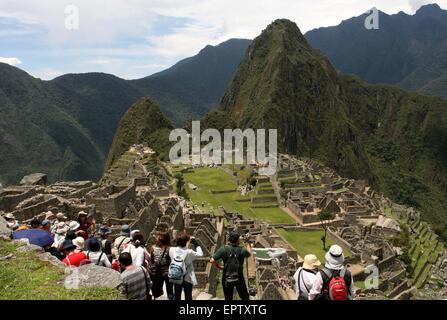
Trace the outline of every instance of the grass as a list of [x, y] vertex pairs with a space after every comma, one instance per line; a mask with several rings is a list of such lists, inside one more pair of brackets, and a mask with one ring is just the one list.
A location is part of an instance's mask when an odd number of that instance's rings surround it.
[[275, 208], [250, 208], [254, 204], [250, 202], [238, 202], [235, 200], [246, 199], [250, 199], [249, 196], [243, 196], [238, 192], [234, 192], [219, 194], [212, 194], [209, 190], [221, 190], [236, 189], [237, 185], [229, 174], [220, 168], [210, 168], [204, 167], [194, 169], [193, 172], [184, 174], [185, 183], [192, 183], [199, 188], [194, 191], [187, 187], [186, 190], [192, 202], [200, 207], [204, 203], [206, 209], [210, 210], [210, 205], [215, 214], [219, 214], [218, 206], [223, 206], [227, 210], [231, 212], [237, 212], [242, 214], [248, 218], [257, 219], [270, 223], [277, 224], [285, 223], [286, 224], [295, 224], [294, 219], [281, 209], [277, 207]]
[[0, 262], [0, 300], [118, 300], [122, 298], [117, 289], [103, 288], [86, 288], [69, 290], [63, 286], [64, 274], [64, 268], [59, 268], [39, 259], [34, 252], [23, 252], [17, 251], [17, 246], [13, 243], [0, 240], [0, 256], [4, 256], [10, 253], [14, 254], [13, 258], [6, 260]]
[[[324, 234], [324, 230], [312, 231], [291, 231], [283, 229], [278, 228], [277, 231], [298, 253], [302, 257], [308, 254], [315, 254], [321, 262], [323, 264], [325, 260], [324, 257], [326, 252], [323, 248], [321, 238]], [[326, 246], [328, 247], [333, 244], [329, 236], [327, 237]], [[344, 254], [347, 255], [347, 253]]]

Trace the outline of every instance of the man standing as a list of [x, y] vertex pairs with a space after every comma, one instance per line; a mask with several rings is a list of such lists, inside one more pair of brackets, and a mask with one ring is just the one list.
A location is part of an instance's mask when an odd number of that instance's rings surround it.
[[[218, 249], [214, 256], [210, 261], [217, 269], [223, 270], [222, 283], [225, 299], [230, 301], [233, 300], [234, 287], [237, 291], [241, 300], [249, 300], [249, 296], [243, 272], [244, 260], [252, 255], [252, 246], [247, 240], [244, 247], [239, 246], [240, 236], [237, 231], [230, 231], [229, 236], [229, 244]], [[223, 260], [225, 266], [221, 266], [218, 262], [219, 260]]]
[[150, 290], [152, 285], [152, 283], [149, 275], [146, 271], [144, 267], [135, 267], [132, 262], [132, 258], [129, 252], [122, 252], [119, 257], [119, 262], [121, 266], [124, 270], [121, 274], [122, 283], [119, 289], [121, 293], [129, 300], [151, 300]]

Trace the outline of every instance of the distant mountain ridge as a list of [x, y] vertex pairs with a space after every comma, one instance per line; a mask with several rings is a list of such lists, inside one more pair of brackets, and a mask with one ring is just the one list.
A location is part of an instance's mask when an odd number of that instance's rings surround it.
[[150, 95], [160, 106], [161, 110], [177, 125], [181, 125], [188, 119], [201, 117], [217, 104], [226, 86], [250, 41], [241, 39], [231, 39], [217, 46], [207, 46], [197, 55], [183, 60], [166, 70], [143, 79], [127, 81], [112, 75], [101, 73], [67, 74], [50, 81], [44, 81], [35, 78], [19, 69], [0, 62], [0, 184], [17, 183], [23, 175], [38, 171], [49, 173], [50, 182], [60, 179], [68, 180], [99, 179], [102, 175], [104, 163], [120, 120], [132, 104], [142, 97]]
[[340, 71], [347, 74], [354, 74], [371, 83], [380, 83], [397, 85], [405, 89], [419, 92], [428, 95], [438, 96], [447, 99], [447, 10], [443, 10], [436, 4], [422, 6], [413, 16], [401, 12], [391, 15], [379, 11], [379, 30], [367, 30], [364, 25], [367, 14], [345, 20], [337, 26], [316, 29], [306, 33], [306, 38], [313, 47], [319, 49], [333, 64]]

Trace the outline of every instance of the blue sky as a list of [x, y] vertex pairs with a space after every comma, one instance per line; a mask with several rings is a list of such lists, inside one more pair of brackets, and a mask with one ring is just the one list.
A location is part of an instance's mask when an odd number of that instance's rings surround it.
[[[128, 0], [0, 0], [0, 62], [5, 62], [18, 67], [39, 78], [50, 79], [66, 73], [99, 72], [106, 72], [128, 79], [140, 78], [165, 69], [179, 60], [193, 55], [208, 44], [215, 45], [230, 38], [253, 38], [259, 34], [266, 25], [277, 18], [288, 18], [296, 22], [303, 33], [317, 27], [335, 25], [352, 16], [358, 16], [374, 6], [388, 13], [395, 13], [402, 11], [412, 14], [420, 5], [433, 2], [421, 0], [312, 0]], [[65, 12], [68, 5], [74, 5], [79, 11], [79, 29], [68, 30], [65, 25], [73, 11]], [[447, 0], [436, 1], [442, 8], [447, 8]]]

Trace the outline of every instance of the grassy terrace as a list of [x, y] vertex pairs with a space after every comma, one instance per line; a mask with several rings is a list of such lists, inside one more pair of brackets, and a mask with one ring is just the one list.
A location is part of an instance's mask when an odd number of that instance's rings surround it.
[[193, 169], [193, 172], [184, 174], [185, 183], [192, 183], [199, 188], [194, 191], [187, 187], [186, 190], [192, 202], [200, 207], [204, 202], [206, 210], [212, 206], [215, 214], [219, 214], [218, 206], [224, 206], [226, 210], [233, 212], [238, 212], [249, 218], [261, 220], [275, 224], [285, 223], [290, 224], [296, 223], [288, 214], [278, 207], [274, 208], [251, 208], [253, 202], [239, 202], [235, 200], [249, 200], [249, 196], [243, 196], [238, 192], [233, 192], [218, 194], [212, 194], [209, 190], [229, 190], [237, 188], [237, 184], [229, 174], [220, 168], [210, 168], [204, 167]]
[[[298, 254], [302, 257], [308, 254], [315, 254], [323, 264], [325, 260], [324, 256], [326, 252], [323, 249], [321, 238], [324, 234], [324, 230], [318, 231], [291, 231], [279, 228], [278, 227], [277, 231], [293, 248], [297, 250]], [[326, 242], [326, 246], [328, 247], [333, 244], [329, 236]]]
[[42, 300], [117, 300], [122, 299], [120, 293], [115, 289], [101, 288], [86, 288], [74, 290], [68, 290], [62, 284], [64, 277], [64, 272], [63, 268], [59, 268], [37, 258], [36, 253], [32, 252], [20, 252], [14, 243], [0, 240], [0, 257], [13, 253], [14, 257], [8, 260], [0, 261], [0, 300], [33, 300], [37, 299]]

